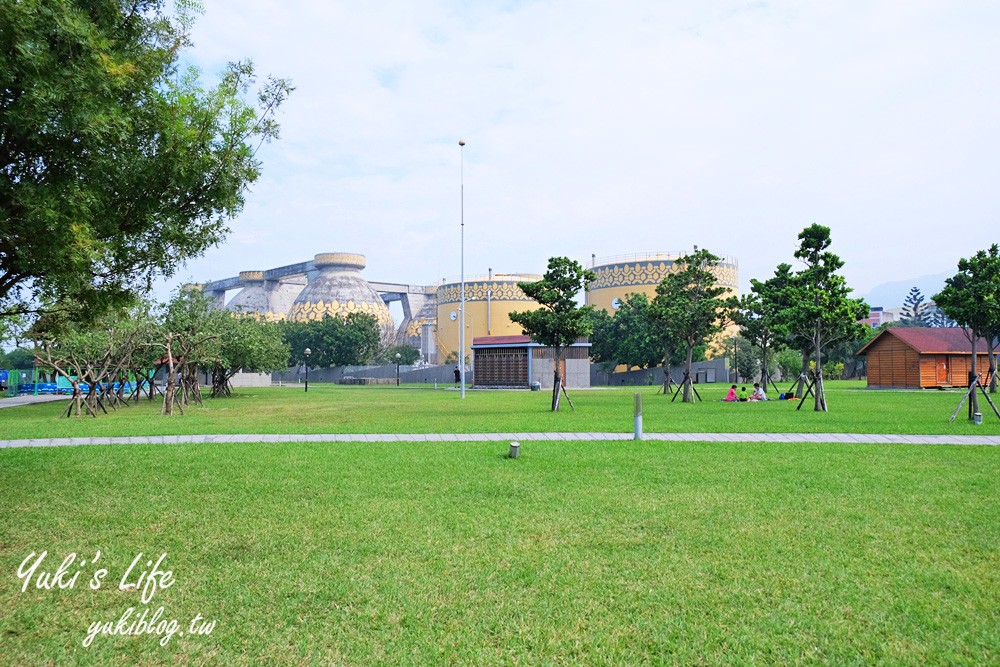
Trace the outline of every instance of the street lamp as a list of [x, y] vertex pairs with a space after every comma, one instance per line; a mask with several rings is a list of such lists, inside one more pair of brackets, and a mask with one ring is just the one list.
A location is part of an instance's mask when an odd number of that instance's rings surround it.
[[465, 324], [465, 288], [464, 265], [464, 147], [466, 143], [463, 139], [458, 142], [460, 149], [460, 183], [461, 187], [460, 192], [461, 254], [461, 311], [459, 355], [461, 398], [465, 399], [465, 365], [464, 360], [465, 338], [464, 332]]
[[311, 354], [311, 349], [307, 347], [304, 351], [305, 359], [306, 357], [305, 366], [305, 392], [308, 392], [308, 385], [309, 363], [309, 358]]
[[398, 388], [400, 385], [400, 365], [401, 355], [398, 351], [395, 355], [396, 361], [396, 384]]

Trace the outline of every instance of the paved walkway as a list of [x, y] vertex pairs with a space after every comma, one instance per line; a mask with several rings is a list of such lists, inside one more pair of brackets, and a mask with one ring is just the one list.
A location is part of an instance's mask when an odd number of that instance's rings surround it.
[[[64, 438], [9, 440], [0, 440], [0, 448], [95, 445], [271, 442], [492, 442], [528, 441], [626, 441], [635, 439], [632, 433], [489, 433], [467, 434], [250, 434]], [[950, 435], [903, 435], [824, 433], [644, 433], [643, 441], [699, 442], [761, 442], [954, 445], [1000, 446], [1000, 436]]]
[[56, 401], [65, 401], [70, 398], [66, 395], [51, 394], [47, 395], [22, 395], [0, 399], [0, 409], [7, 408], [16, 407], [34, 403], [40, 403]]

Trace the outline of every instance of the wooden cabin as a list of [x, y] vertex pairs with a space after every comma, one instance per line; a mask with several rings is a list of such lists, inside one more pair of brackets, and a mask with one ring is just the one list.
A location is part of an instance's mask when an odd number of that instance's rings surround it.
[[[869, 388], [931, 388], [968, 387], [968, 375], [971, 369], [971, 343], [961, 327], [942, 328], [920, 327], [893, 327], [883, 330], [856, 353], [867, 356], [867, 382]], [[977, 371], [980, 375], [980, 382], [986, 382], [989, 365], [986, 340], [980, 338], [977, 342]]]

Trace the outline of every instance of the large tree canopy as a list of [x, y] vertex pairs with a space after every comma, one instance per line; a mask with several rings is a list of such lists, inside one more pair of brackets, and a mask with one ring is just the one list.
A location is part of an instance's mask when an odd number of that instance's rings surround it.
[[163, 0], [27, 0], [0, 3], [0, 180], [0, 316], [37, 310], [40, 297], [52, 302], [71, 298], [90, 307], [121, 304], [136, 292], [148, 288], [155, 277], [171, 275], [181, 261], [200, 254], [226, 236], [226, 221], [241, 209], [247, 187], [258, 178], [260, 165], [254, 154], [260, 143], [278, 136], [274, 113], [292, 88], [286, 80], [268, 79], [251, 103], [244, 100], [256, 82], [250, 62], [231, 64], [214, 89], [203, 89], [194, 70], [179, 71], [178, 60], [187, 40], [190, 17], [184, 9], [197, 3], [178, 3], [180, 14], [168, 15]]

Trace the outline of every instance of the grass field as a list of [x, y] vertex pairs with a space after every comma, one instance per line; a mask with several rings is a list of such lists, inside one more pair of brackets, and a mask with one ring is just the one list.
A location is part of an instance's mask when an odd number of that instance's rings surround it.
[[[502, 458], [503, 444], [139, 446], [4, 451], [0, 455], [4, 510], [0, 567], [5, 574], [0, 599], [0, 651], [9, 664], [434, 664], [624, 664], [665, 663], [990, 664], [1000, 659], [998, 462], [994, 448], [798, 445], [641, 444], [531, 443], [517, 461]], [[81, 645], [91, 622], [118, 618], [139, 596], [116, 590], [116, 582], [137, 553], [167, 554], [176, 585], [158, 593], [150, 606], [185, 625], [198, 613], [219, 623], [210, 636], [175, 637], [163, 648], [154, 637], [97, 637], [88, 649]], [[102, 589], [20, 590], [15, 570], [28, 553], [45, 549], [59, 562], [70, 551], [87, 558], [99, 549], [110, 580]]]
[[644, 429], [649, 432], [839, 432], [929, 434], [1000, 434], [1000, 422], [983, 401], [984, 423], [978, 427], [968, 422], [965, 408], [953, 424], [947, 422], [962, 396], [959, 392], [869, 391], [859, 382], [831, 382], [828, 394], [829, 413], [814, 413], [810, 400], [797, 412], [795, 402], [721, 403], [726, 387], [721, 384], [700, 386], [705, 402], [687, 405], [656, 393], [657, 387], [572, 391], [575, 412], [564, 401], [561, 413], [549, 412], [549, 392], [499, 391], [469, 391], [463, 401], [454, 389], [433, 390], [427, 387], [345, 387], [333, 385], [312, 385], [306, 394], [301, 387], [243, 389], [232, 399], [207, 399], [204, 407], [192, 406], [183, 417], [161, 418], [159, 402], [146, 402], [97, 418], [59, 419], [64, 403], [52, 403], [0, 411], [0, 439], [129, 435], [175, 435], [204, 433], [441, 433], [516, 432], [631, 432], [633, 428], [633, 393], [644, 394]]
[[[997, 664], [1000, 651], [1000, 451], [993, 447], [625, 442], [526, 442], [519, 460], [505, 459], [506, 443], [317, 443], [76, 447], [0, 450], [0, 654], [3, 664], [348, 664], [352, 665], [503, 664]], [[455, 393], [405, 389], [310, 389], [308, 397], [283, 390], [259, 391], [166, 420], [137, 408], [96, 420], [59, 420], [58, 405], [0, 410], [7, 434], [23, 419], [33, 437], [74, 424], [116, 435], [164, 432], [159, 425], [212, 432], [631, 430], [631, 391], [576, 392], [577, 413], [545, 414], [545, 394], [471, 392], [460, 410]], [[671, 406], [646, 397], [648, 429], [704, 431], [706, 421], [726, 419], [746, 430], [871, 431], [865, 406], [877, 405], [946, 425], [958, 394], [866, 393], [841, 385], [831, 396], [831, 414], [790, 413], [788, 404]], [[30, 553], [49, 552], [39, 570], [53, 572], [70, 552], [86, 560], [72, 589], [22, 589], [18, 568]], [[162, 605], [164, 619], [178, 619], [177, 633], [136, 636], [100, 635], [82, 646], [93, 623], [118, 621], [129, 607], [151, 614]], [[126, 584], [162, 554], [176, 581], [143, 606], [138, 592], [117, 590], [121, 579], [138, 553], [144, 554]], [[621, 412], [622, 428], [601, 427], [600, 411]], [[971, 429], [962, 416], [954, 432], [997, 433], [993, 425]], [[190, 621], [217, 622], [210, 634], [191, 634]], [[99, 566], [109, 572], [95, 591], [88, 585]], [[918, 425], [907, 432], [943, 432]], [[893, 422], [875, 417], [885, 431]]]

